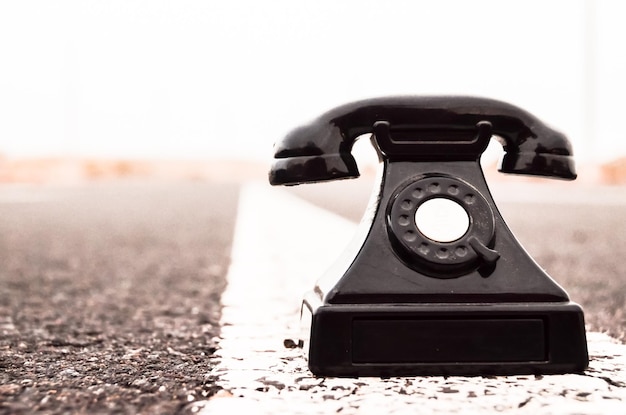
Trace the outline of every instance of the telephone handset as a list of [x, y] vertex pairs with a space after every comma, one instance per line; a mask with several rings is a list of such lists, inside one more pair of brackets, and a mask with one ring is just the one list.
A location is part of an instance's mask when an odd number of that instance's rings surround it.
[[564, 135], [550, 128], [528, 112], [509, 104], [489, 99], [469, 97], [389, 97], [356, 102], [338, 107], [324, 114], [309, 124], [294, 130], [275, 146], [275, 162], [270, 173], [270, 182], [275, 185], [281, 184], [290, 185], [310, 182], [359, 177], [359, 172], [351, 150], [356, 139], [363, 134], [374, 133], [373, 137], [381, 156], [390, 161], [401, 160], [432, 161], [476, 160], [486, 148], [490, 138], [494, 135], [501, 138], [506, 152], [501, 164], [500, 171], [507, 173], [534, 175], [567, 179], [576, 179], [571, 145]]
[[275, 159], [269, 175], [271, 185], [290, 185], [358, 177], [359, 172], [351, 151], [356, 138], [368, 133], [384, 167], [368, 220], [363, 220], [356, 240], [303, 299], [302, 318], [306, 324], [309, 367], [316, 376], [383, 376], [429, 374], [564, 373], [582, 371], [588, 364], [583, 309], [570, 301], [567, 293], [540, 268], [519, 244], [497, 210], [478, 161], [493, 136], [503, 144], [505, 154], [499, 169], [503, 172], [574, 180], [576, 176], [571, 146], [565, 136], [552, 129], [527, 112], [512, 105], [490, 99], [467, 97], [390, 97], [361, 101], [334, 108], [308, 124], [294, 130], [275, 146]]

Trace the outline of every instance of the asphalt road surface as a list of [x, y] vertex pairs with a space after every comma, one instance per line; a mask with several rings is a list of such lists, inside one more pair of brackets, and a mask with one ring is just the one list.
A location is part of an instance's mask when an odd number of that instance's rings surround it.
[[219, 331], [220, 295], [223, 291], [229, 256], [237, 197], [237, 185], [189, 183], [128, 183], [116, 185], [104, 184], [66, 188], [2, 188], [0, 199], [0, 413], [175, 413], [189, 401], [210, 396], [214, 391], [214, 384], [207, 376]]
[[[0, 187], [0, 413], [176, 413], [193, 400], [205, 399], [217, 391], [214, 380], [208, 377], [219, 331], [220, 295], [224, 288], [237, 205], [238, 184], [230, 183], [188, 182], [138, 182], [67, 187]], [[514, 194], [528, 203], [504, 197], [500, 207], [507, 222], [537, 261], [566, 288], [573, 300], [583, 305], [589, 328], [626, 339], [626, 274], [623, 270], [623, 256], [626, 251], [626, 206], [623, 188], [584, 189], [568, 194], [552, 192], [549, 188], [544, 195]], [[358, 221], [369, 196], [369, 184], [364, 179], [334, 186], [315, 185], [299, 187], [291, 190], [317, 204], [333, 207], [340, 214]]]

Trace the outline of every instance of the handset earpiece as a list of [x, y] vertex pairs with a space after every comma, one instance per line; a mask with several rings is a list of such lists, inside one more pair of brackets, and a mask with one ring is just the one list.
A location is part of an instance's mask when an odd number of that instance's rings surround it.
[[532, 135], [525, 137], [517, 137], [510, 139], [504, 138], [503, 146], [505, 151], [498, 170], [504, 173], [540, 176], [569, 180], [573, 180], [577, 177], [571, 144], [563, 134], [544, 125], [540, 125], [534, 131]]
[[269, 180], [272, 185], [295, 185], [303, 183], [307, 183], [359, 177], [359, 171], [355, 160], [351, 153], [354, 141], [345, 139], [339, 129], [325, 122], [316, 122], [298, 128], [289, 133], [283, 140], [275, 144], [275, 160], [270, 171]]

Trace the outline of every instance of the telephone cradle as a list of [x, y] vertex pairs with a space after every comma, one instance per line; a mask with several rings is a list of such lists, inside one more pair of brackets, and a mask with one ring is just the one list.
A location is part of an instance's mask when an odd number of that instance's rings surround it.
[[381, 172], [371, 203], [352, 243], [302, 300], [303, 339], [311, 372], [318, 376], [483, 375], [571, 373], [583, 371], [589, 365], [583, 311], [551, 277], [528, 255], [509, 229], [495, 205], [480, 166], [480, 157], [493, 136], [502, 144], [505, 152], [499, 172], [541, 176], [572, 180], [576, 178], [572, 149], [565, 136], [550, 128], [528, 112], [507, 103], [483, 98], [447, 96], [407, 96], [370, 99], [337, 107], [304, 126], [295, 129], [275, 145], [275, 158], [268, 177], [272, 185], [289, 185], [359, 177], [359, 172], [351, 151], [356, 139], [368, 133], [381, 161]]

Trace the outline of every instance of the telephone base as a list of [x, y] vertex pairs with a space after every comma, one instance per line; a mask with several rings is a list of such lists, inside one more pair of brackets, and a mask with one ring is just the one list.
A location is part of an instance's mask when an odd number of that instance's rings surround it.
[[359, 304], [353, 305], [311, 304], [317, 302], [305, 299], [302, 309], [304, 328], [311, 337], [303, 341], [308, 352], [309, 370], [318, 376], [354, 377], [361, 376], [470, 375], [552, 374], [582, 372], [589, 364], [582, 309], [575, 303], [433, 304]]

